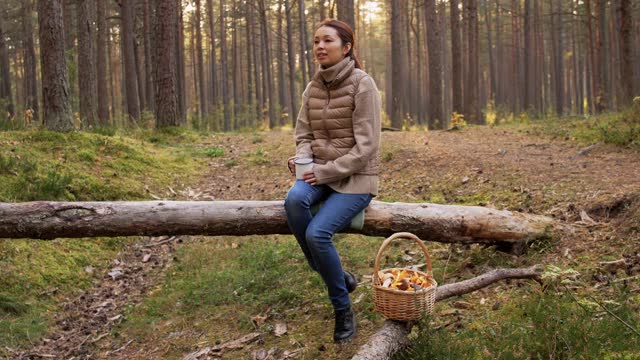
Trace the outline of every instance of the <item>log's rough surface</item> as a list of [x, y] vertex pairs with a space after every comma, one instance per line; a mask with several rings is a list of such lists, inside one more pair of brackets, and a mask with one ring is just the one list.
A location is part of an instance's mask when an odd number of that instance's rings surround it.
[[[43, 239], [112, 236], [206, 235], [216, 236], [229, 235], [290, 234], [287, 224], [282, 201], [142, 201], [138, 202], [46, 202], [0, 203], [0, 238], [24, 238]], [[422, 203], [386, 203], [373, 201], [366, 210], [363, 230], [346, 230], [373, 236], [388, 236], [396, 232], [411, 231], [423, 240], [456, 243], [513, 244], [542, 236], [553, 223], [552, 218], [474, 206], [459, 206]]]
[[[410, 322], [403, 322], [390, 320], [386, 320], [381, 329], [374, 334], [351, 360], [378, 360], [389, 359], [395, 353], [409, 343], [409, 336], [413, 324]], [[487, 286], [498, 281], [506, 279], [533, 279], [540, 282], [540, 278], [543, 268], [537, 265], [528, 268], [510, 269], [496, 269], [486, 273], [470, 279], [455, 283], [439, 286], [436, 291], [436, 302], [455, 296], [466, 294]]]

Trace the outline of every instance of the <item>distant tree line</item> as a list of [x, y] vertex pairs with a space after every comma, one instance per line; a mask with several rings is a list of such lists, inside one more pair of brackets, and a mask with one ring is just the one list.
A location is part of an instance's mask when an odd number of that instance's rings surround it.
[[436, 128], [447, 128], [453, 113], [470, 123], [485, 124], [489, 111], [518, 114], [524, 112], [535, 116], [595, 113], [625, 108], [640, 91], [640, 3], [624, 0], [224, 0], [4, 0], [0, 6], [0, 124], [43, 125], [55, 131], [111, 126], [136, 126], [147, 127], [188, 126], [202, 130], [229, 131], [243, 128], [274, 127], [295, 123], [302, 91], [315, 72], [312, 50], [314, 30], [322, 19], [335, 16], [356, 28], [356, 51], [382, 92], [389, 125], [399, 128], [416, 124]]

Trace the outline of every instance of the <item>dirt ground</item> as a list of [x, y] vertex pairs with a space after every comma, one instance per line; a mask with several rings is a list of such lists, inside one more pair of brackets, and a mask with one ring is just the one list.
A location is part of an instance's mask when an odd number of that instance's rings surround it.
[[[545, 254], [548, 263], [565, 263], [586, 255], [594, 259], [619, 258], [636, 250], [640, 236], [640, 154], [631, 150], [600, 144], [590, 148], [567, 140], [552, 140], [548, 137], [532, 134], [530, 129], [521, 127], [473, 127], [458, 131], [407, 132], [383, 132], [380, 193], [377, 200], [412, 202], [436, 202], [448, 204], [471, 204], [548, 215], [567, 225], [567, 232], [560, 235], [556, 250]], [[163, 348], [163, 343], [147, 344], [141, 348], [134, 343], [123, 341], [110, 331], [126, 308], [134, 306], [144, 298], [144, 294], [162, 279], [162, 273], [170, 268], [175, 248], [180, 246], [180, 238], [146, 238], [128, 248], [115, 262], [113, 268], [120, 268], [120, 272], [107, 274], [90, 289], [68, 301], [61, 312], [54, 314], [55, 326], [48, 337], [30, 349], [14, 352], [15, 358], [157, 358], [153, 349]], [[209, 137], [203, 147], [222, 147], [226, 153], [224, 157], [211, 159], [199, 182], [177, 192], [153, 195], [174, 199], [211, 200], [282, 200], [293, 181], [284, 163], [295, 151], [290, 130], [252, 134], [217, 134]], [[631, 276], [640, 272], [637, 262], [626, 273]], [[363, 343], [366, 339], [361, 339], [352, 346]], [[231, 352], [226, 358], [235, 358]]]

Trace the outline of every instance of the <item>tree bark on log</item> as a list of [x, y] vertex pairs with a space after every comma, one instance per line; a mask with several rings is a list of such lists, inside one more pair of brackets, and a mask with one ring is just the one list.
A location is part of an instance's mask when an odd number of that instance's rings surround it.
[[[282, 201], [145, 201], [141, 202], [46, 202], [0, 203], [0, 238], [24, 238], [43, 239], [111, 236], [208, 235], [212, 236], [227, 235], [290, 234]], [[388, 203], [373, 201], [366, 210], [363, 228], [345, 230], [372, 236], [388, 236], [396, 232], [407, 231], [412, 232], [423, 240], [450, 243], [478, 243], [490, 245], [521, 245], [532, 239], [545, 235], [554, 222], [551, 218], [540, 216], [474, 206], [459, 206], [424, 203]]]
[[[414, 323], [389, 320], [386, 320], [380, 330], [374, 334], [351, 360], [378, 360], [389, 359], [394, 354], [409, 343], [409, 335]], [[466, 294], [487, 286], [498, 281], [506, 279], [533, 279], [539, 282], [542, 269], [539, 265], [527, 268], [509, 269], [496, 269], [473, 278], [452, 284], [448, 284], [438, 287], [436, 291], [436, 302], [455, 296]]]

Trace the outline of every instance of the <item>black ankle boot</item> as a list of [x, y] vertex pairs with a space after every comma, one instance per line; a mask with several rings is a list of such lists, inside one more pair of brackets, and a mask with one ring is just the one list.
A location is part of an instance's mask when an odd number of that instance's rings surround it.
[[353, 312], [350, 308], [342, 310], [337, 310], [335, 313], [334, 342], [343, 342], [349, 340], [355, 336], [356, 332], [356, 328], [355, 317]]
[[352, 293], [356, 288], [358, 284], [357, 278], [356, 277], [353, 273], [346, 271], [344, 271], [344, 275], [345, 283], [347, 289], [349, 293]]

